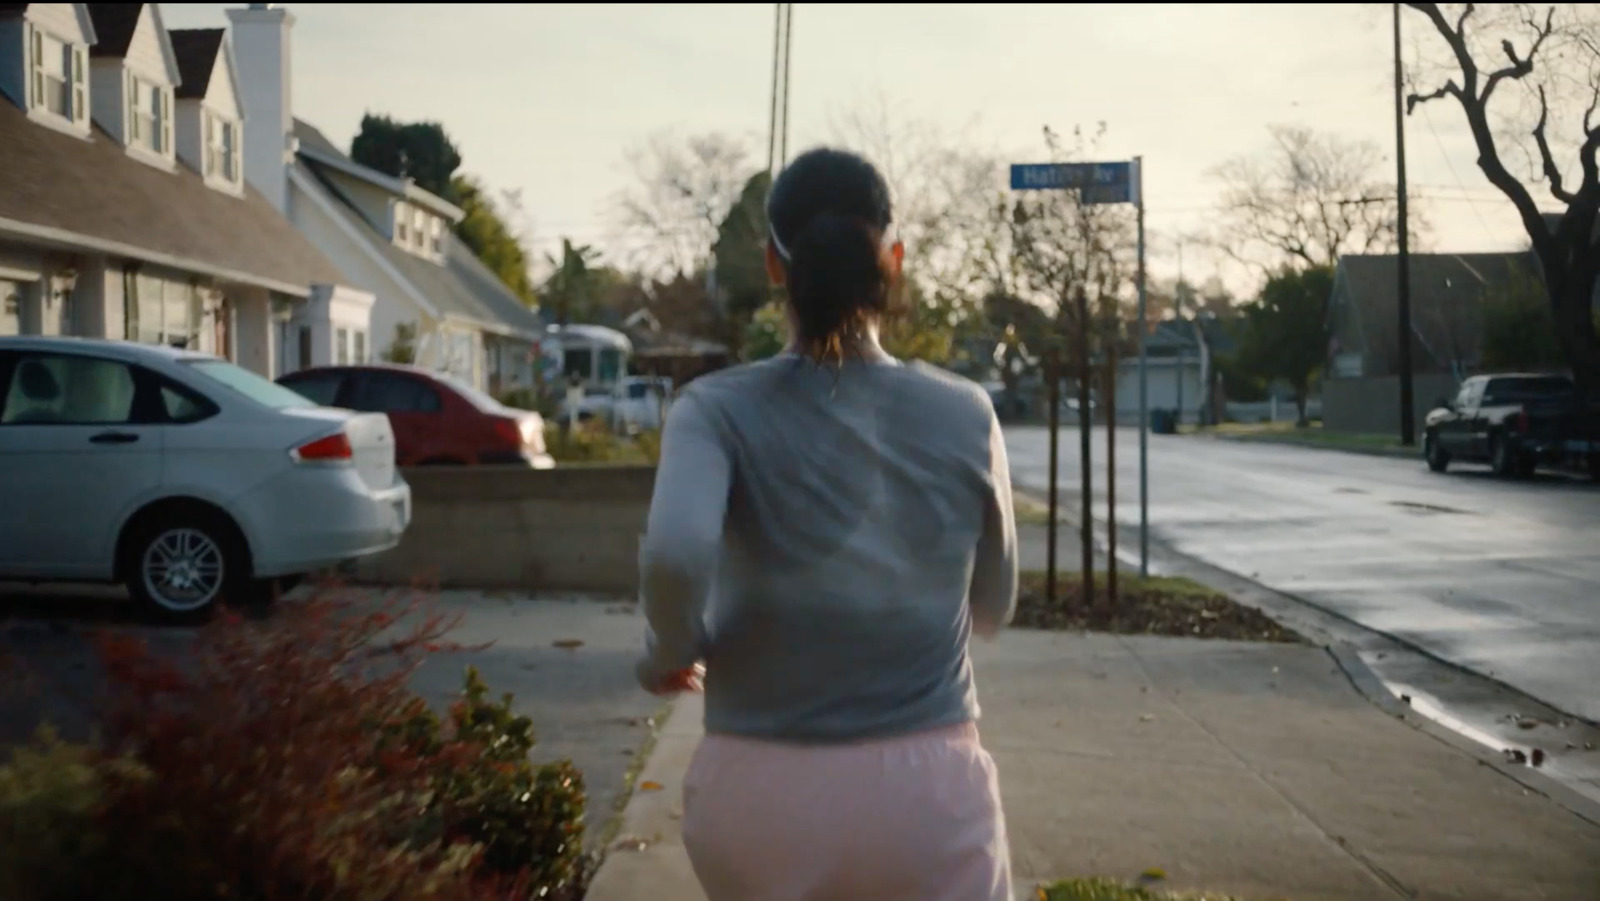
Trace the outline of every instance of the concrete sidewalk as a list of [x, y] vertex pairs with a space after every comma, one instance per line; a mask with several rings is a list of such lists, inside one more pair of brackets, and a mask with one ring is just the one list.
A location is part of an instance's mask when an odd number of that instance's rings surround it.
[[[1041, 880], [1098, 875], [1132, 879], [1151, 867], [1164, 870], [1173, 889], [1207, 889], [1251, 898], [1328, 899], [1600, 899], [1600, 826], [1575, 816], [1497, 771], [1494, 759], [1462, 750], [1382, 713], [1359, 694], [1327, 651], [1313, 647], [1012, 631], [996, 642], [975, 644], [984, 738], [1000, 769], [1020, 898]], [[637, 793], [627, 809], [622, 837], [593, 882], [588, 901], [700, 901], [701, 895], [680, 841], [681, 780], [700, 734], [700, 699], [679, 700], [640, 779], [664, 788]]]

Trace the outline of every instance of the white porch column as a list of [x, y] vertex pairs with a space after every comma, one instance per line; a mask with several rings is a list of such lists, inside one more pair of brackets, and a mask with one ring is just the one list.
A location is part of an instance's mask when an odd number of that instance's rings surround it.
[[235, 312], [235, 340], [236, 364], [267, 378], [276, 377], [276, 325], [273, 321], [270, 294], [263, 288], [235, 288], [229, 292]]

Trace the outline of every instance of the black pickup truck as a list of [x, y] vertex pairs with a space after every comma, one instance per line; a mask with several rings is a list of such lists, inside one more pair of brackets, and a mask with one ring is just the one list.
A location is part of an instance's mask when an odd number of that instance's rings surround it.
[[1488, 463], [1498, 476], [1530, 476], [1537, 468], [1556, 468], [1588, 473], [1600, 480], [1600, 416], [1579, 404], [1573, 380], [1558, 375], [1479, 375], [1463, 381], [1456, 399], [1443, 402], [1425, 418], [1424, 453], [1430, 470], [1443, 473], [1453, 461]]

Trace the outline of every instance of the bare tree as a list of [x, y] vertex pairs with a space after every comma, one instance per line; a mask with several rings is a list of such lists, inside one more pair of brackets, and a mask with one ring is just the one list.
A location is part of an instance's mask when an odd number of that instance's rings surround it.
[[[1058, 328], [1070, 331], [1093, 323], [1079, 323], [1075, 303], [1082, 296], [1096, 321], [1124, 321], [1135, 257], [1134, 224], [1125, 206], [1087, 204], [1079, 191], [1068, 190], [1037, 191], [1019, 197], [1011, 207], [1010, 235], [1015, 281], [1019, 296], [1053, 308]], [[1072, 145], [1067, 147], [1056, 133], [1046, 127], [1043, 136], [1053, 162], [1081, 159], [1086, 151], [1094, 147], [1105, 130], [1103, 123], [1096, 134], [1088, 137], [1075, 128]]]
[[628, 152], [627, 157], [637, 182], [615, 201], [615, 216], [630, 241], [631, 263], [651, 275], [669, 280], [679, 274], [692, 274], [708, 266], [719, 224], [737, 200], [747, 180], [756, 170], [745, 142], [721, 133], [709, 133], [681, 139], [671, 132], [663, 132]]
[[924, 120], [898, 113], [895, 106], [881, 92], [831, 117], [831, 134], [836, 145], [862, 154], [879, 168], [890, 188], [899, 236], [907, 246], [907, 274], [916, 284], [923, 303], [956, 320], [970, 321], [980, 313], [981, 298], [1011, 291], [1007, 194], [1004, 188], [1002, 167], [994, 156], [974, 148], [960, 136]]
[[1267, 274], [1287, 262], [1297, 267], [1335, 266], [1341, 254], [1386, 252], [1395, 248], [1397, 232], [1397, 194], [1394, 185], [1373, 175], [1383, 160], [1379, 148], [1368, 142], [1349, 141], [1302, 127], [1270, 126], [1273, 148], [1261, 156], [1234, 158], [1213, 169], [1212, 175], [1224, 188], [1219, 210], [1220, 220], [1209, 243], [1237, 261]]
[[[1440, 88], [1408, 97], [1407, 107], [1452, 97], [1464, 112], [1478, 152], [1478, 164], [1487, 179], [1514, 204], [1539, 262], [1562, 349], [1584, 397], [1600, 400], [1600, 343], [1595, 324], [1594, 301], [1600, 268], [1600, 119], [1600, 27], [1593, 4], [1509, 4], [1477, 20], [1482, 27], [1468, 27], [1477, 9], [1468, 3], [1448, 14], [1439, 3], [1408, 3], [1428, 20], [1447, 47], [1455, 71]], [[1519, 179], [1503, 160], [1516, 143], [1491, 120], [1490, 105], [1500, 89], [1520, 89], [1524, 100], [1536, 101], [1537, 118], [1528, 135], [1537, 151], [1538, 173]], [[1557, 160], [1563, 141], [1550, 131], [1558, 98], [1580, 96], [1581, 127], [1567, 130], [1568, 143], [1575, 146], [1576, 169]], [[1544, 216], [1528, 185], [1542, 181], [1553, 200], [1565, 207], [1561, 216]], [[1503, 58], [1491, 63], [1486, 58], [1495, 54]]]
[[[1010, 229], [1013, 275], [1022, 294], [1057, 303], [1081, 286], [1089, 290], [1091, 298], [1098, 296], [1121, 303], [1132, 270], [1134, 242], [1132, 221], [1123, 206], [1085, 203], [1079, 191], [1062, 190], [1036, 192], [1020, 196], [1011, 206]], [[1070, 147], [1050, 128], [1044, 130], [1045, 142], [1053, 162], [1081, 160], [1106, 132], [1103, 123], [1092, 136], [1074, 128]]]

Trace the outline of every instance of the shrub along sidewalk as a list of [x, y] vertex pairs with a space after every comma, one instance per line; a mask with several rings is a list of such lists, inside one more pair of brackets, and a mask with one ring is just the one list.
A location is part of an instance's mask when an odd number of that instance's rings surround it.
[[47, 733], [0, 765], [0, 897], [37, 901], [158, 897], [175, 901], [227, 898], [236, 901], [359, 901], [575, 899], [581, 896], [585, 874], [581, 846], [585, 799], [582, 775], [567, 761], [532, 764], [533, 723], [513, 712], [509, 693], [495, 701], [475, 670], [468, 668], [462, 692], [441, 718], [408, 685], [424, 659], [452, 648], [447, 636], [456, 621], [417, 599], [355, 604], [326, 593], [280, 607], [257, 623], [226, 616], [200, 630], [181, 665], [124, 634], [103, 635], [98, 651], [108, 687], [93, 705], [100, 739], [90, 747], [59, 742]]

